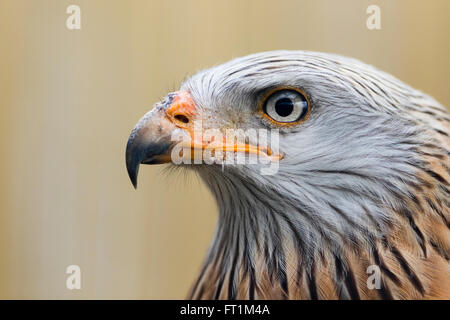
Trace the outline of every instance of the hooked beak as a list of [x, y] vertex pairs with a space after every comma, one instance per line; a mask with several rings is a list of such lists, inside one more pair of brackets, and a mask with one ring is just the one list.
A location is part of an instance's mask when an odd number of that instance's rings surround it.
[[189, 93], [183, 91], [168, 94], [164, 103], [158, 104], [149, 112], [141, 118], [131, 133], [127, 143], [126, 152], [126, 163], [128, 174], [132, 183], [135, 188], [137, 187], [137, 179], [140, 164], [159, 164], [171, 162], [170, 151], [173, 145], [171, 138], [172, 131], [179, 127], [184, 128], [189, 130], [190, 123], [194, 115], [195, 111], [194, 105]]
[[[169, 94], [163, 103], [158, 104], [140, 120], [132, 131], [128, 140], [126, 150], [126, 163], [128, 174], [132, 183], [135, 188], [137, 187], [137, 179], [140, 164], [161, 164], [171, 162], [171, 153], [174, 143], [171, 138], [174, 130], [178, 128], [182, 130], [191, 137], [189, 142], [182, 142], [183, 147], [192, 149], [190, 151], [210, 149], [214, 151], [218, 150], [260, 155], [278, 160], [283, 156], [279, 154], [273, 154], [269, 148], [262, 148], [249, 144], [234, 144], [220, 143], [195, 139], [194, 130], [194, 122], [198, 117], [198, 113], [189, 91], [180, 91]], [[191, 152], [191, 158], [196, 153]]]

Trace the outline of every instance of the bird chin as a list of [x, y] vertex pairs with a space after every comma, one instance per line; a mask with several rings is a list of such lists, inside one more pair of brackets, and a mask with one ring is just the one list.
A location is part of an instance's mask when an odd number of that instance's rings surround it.
[[167, 159], [165, 157], [157, 156], [156, 157], [152, 157], [148, 159], [142, 161], [141, 164], [148, 165], [164, 164], [168, 163]]

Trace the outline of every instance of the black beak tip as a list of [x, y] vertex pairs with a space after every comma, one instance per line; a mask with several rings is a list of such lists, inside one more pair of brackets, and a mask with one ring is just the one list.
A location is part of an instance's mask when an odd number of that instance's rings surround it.
[[139, 167], [140, 164], [135, 162], [136, 161], [128, 161], [129, 159], [129, 157], [127, 157], [127, 167], [128, 175], [135, 189], [137, 189], [137, 182]]
[[131, 174], [133, 173], [129, 172], [129, 176], [131, 181], [134, 188], [135, 189], [137, 189], [137, 173], [135, 174]]
[[127, 144], [126, 153], [126, 164], [128, 175], [135, 189], [137, 189], [137, 182], [140, 163], [141, 163], [140, 152], [135, 152], [137, 151], [132, 139], [130, 139]]

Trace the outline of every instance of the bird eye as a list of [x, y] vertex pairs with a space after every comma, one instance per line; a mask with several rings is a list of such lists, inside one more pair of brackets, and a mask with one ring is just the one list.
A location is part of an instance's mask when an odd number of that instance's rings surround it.
[[283, 89], [270, 93], [264, 101], [262, 110], [265, 116], [270, 120], [276, 124], [281, 124], [288, 125], [297, 124], [308, 116], [310, 107], [309, 102], [305, 95], [295, 89]]

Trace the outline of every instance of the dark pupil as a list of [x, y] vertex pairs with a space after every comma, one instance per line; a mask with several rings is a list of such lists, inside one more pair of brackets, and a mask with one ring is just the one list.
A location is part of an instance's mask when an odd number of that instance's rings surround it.
[[288, 98], [282, 98], [278, 100], [277, 101], [275, 105], [275, 110], [278, 115], [282, 117], [286, 117], [290, 115], [293, 111], [294, 106], [292, 100]]

